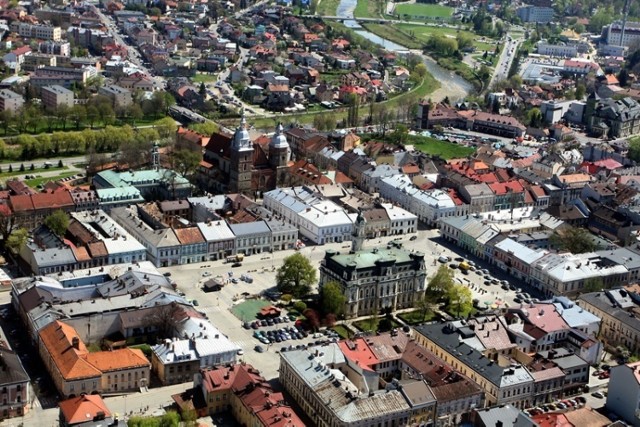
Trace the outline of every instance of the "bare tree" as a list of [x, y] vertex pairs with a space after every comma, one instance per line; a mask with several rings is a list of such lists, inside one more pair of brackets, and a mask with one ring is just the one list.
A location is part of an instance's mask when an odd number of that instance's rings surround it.
[[160, 306], [155, 308], [150, 315], [145, 318], [146, 322], [145, 326], [149, 327], [154, 330], [159, 338], [171, 338], [180, 334], [178, 321], [181, 308], [177, 303], [173, 302], [173, 303]]

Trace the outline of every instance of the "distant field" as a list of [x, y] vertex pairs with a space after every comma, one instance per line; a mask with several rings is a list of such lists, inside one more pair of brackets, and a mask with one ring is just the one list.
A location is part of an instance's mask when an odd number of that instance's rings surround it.
[[432, 4], [420, 4], [417, 3], [413, 4], [397, 5], [394, 11], [396, 15], [422, 16], [432, 18], [438, 18], [445, 19], [452, 16], [454, 9], [450, 7]]
[[491, 44], [492, 40], [488, 38], [483, 38], [469, 31], [463, 30], [460, 31], [454, 28], [408, 24], [402, 24], [395, 24], [394, 27], [396, 27], [403, 32], [412, 35], [419, 43], [425, 43], [428, 41], [432, 34], [438, 34], [450, 37], [456, 37], [459, 31], [460, 32], [467, 35], [473, 39], [476, 49], [482, 52], [486, 50], [491, 52], [495, 49], [495, 45]]

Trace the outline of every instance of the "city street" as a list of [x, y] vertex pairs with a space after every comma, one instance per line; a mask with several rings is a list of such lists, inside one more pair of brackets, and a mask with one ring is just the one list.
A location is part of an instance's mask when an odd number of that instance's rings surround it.
[[[281, 265], [284, 258], [293, 254], [292, 250], [252, 255], [244, 258], [241, 267], [234, 268], [222, 261], [189, 264], [159, 269], [165, 273], [171, 273], [171, 277], [178, 285], [178, 290], [185, 293], [186, 298], [197, 301], [197, 309], [205, 314], [219, 330], [242, 348], [244, 353], [239, 358], [259, 369], [267, 380], [278, 378], [279, 357], [278, 353], [283, 346], [305, 344], [317, 340], [310, 335], [307, 339], [289, 341], [271, 345], [263, 345], [266, 351], [260, 354], [254, 350], [259, 343], [252, 335], [255, 330], [243, 328], [242, 321], [231, 313], [230, 308], [244, 300], [244, 296], [258, 295], [263, 291], [275, 287], [275, 270]], [[379, 247], [393, 240], [401, 240], [405, 249], [422, 251], [425, 255], [428, 277], [432, 276], [440, 265], [437, 259], [441, 254], [453, 259], [461, 257], [474, 261], [479, 269], [489, 268], [478, 260], [467, 257], [459, 248], [441, 244], [438, 230], [419, 230], [416, 240], [411, 240], [412, 235], [386, 237], [366, 240], [364, 249]], [[114, 413], [125, 414], [138, 412], [148, 406], [147, 415], [160, 414], [163, 408], [171, 403], [171, 395], [189, 388], [190, 383], [153, 389], [147, 392], [106, 398], [107, 405]], [[488, 305], [498, 298], [512, 306], [515, 292], [503, 290], [499, 284], [484, 285], [485, 277], [470, 271], [467, 276], [455, 268], [455, 278], [457, 282], [467, 285], [480, 303]], [[26, 426], [57, 426], [58, 408], [43, 409], [37, 401], [32, 411], [23, 418], [5, 420], [0, 426], [16, 426], [22, 422]], [[301, 251], [317, 268], [326, 250], [348, 251], [352, 245], [349, 241], [318, 246], [303, 247]], [[238, 278], [243, 274], [250, 274], [254, 283], [241, 282], [226, 284], [221, 291], [205, 293], [202, 289], [204, 282], [218, 275], [226, 279], [231, 271]], [[589, 393], [598, 389], [603, 390], [607, 382], [590, 375], [591, 392], [583, 394], [589, 403], [597, 407], [604, 405], [605, 400], [593, 397]], [[498, 271], [489, 269], [492, 277], [500, 280], [509, 279]], [[2, 292], [0, 296], [0, 303], [8, 303], [10, 298], [9, 292]], [[291, 322], [260, 329], [264, 331], [293, 325]]]

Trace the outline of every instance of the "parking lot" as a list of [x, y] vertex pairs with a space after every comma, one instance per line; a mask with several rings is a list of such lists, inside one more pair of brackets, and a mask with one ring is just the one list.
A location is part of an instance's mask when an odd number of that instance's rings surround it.
[[[275, 275], [284, 258], [293, 254], [292, 250], [246, 256], [241, 264], [213, 261], [175, 266], [159, 269], [171, 275], [178, 285], [178, 290], [196, 305], [198, 310], [206, 314], [215, 326], [243, 349], [242, 359], [260, 369], [267, 379], [277, 375], [279, 360], [276, 352], [287, 346], [305, 345], [322, 339], [309, 336], [278, 343], [276, 339], [267, 345], [253, 337], [254, 329], [246, 329], [243, 322], [256, 319], [241, 319], [230, 312], [233, 307], [245, 301], [259, 296], [276, 288]], [[455, 281], [469, 287], [480, 311], [485, 312], [530, 301], [535, 302], [535, 292], [521, 283], [514, 283], [511, 277], [453, 246], [441, 241], [438, 230], [420, 230], [416, 235], [392, 236], [366, 240], [364, 249], [387, 244], [392, 241], [401, 242], [405, 249], [424, 252], [428, 278], [432, 276], [441, 264], [437, 261], [440, 256], [449, 257], [448, 266], [466, 260], [474, 264], [474, 271], [463, 272], [460, 268], [453, 269]], [[309, 245], [300, 250], [317, 268], [327, 249], [345, 252], [351, 248], [350, 241], [317, 246]], [[204, 283], [215, 278], [223, 283], [219, 291], [203, 292]], [[280, 329], [281, 325], [259, 327], [265, 331]], [[256, 345], [262, 345], [264, 353], [256, 353]], [[251, 282], [240, 280], [243, 275], [251, 276]]]

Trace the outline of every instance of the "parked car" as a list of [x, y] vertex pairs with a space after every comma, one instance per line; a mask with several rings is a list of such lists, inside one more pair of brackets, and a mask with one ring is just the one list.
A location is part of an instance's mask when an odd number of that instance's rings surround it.
[[597, 398], [599, 399], [603, 399], [604, 397], [604, 396], [601, 392], [597, 391], [591, 394], [592, 396]]
[[255, 351], [259, 353], [263, 353], [265, 351], [263, 347], [259, 345], [256, 345], [255, 347]]

